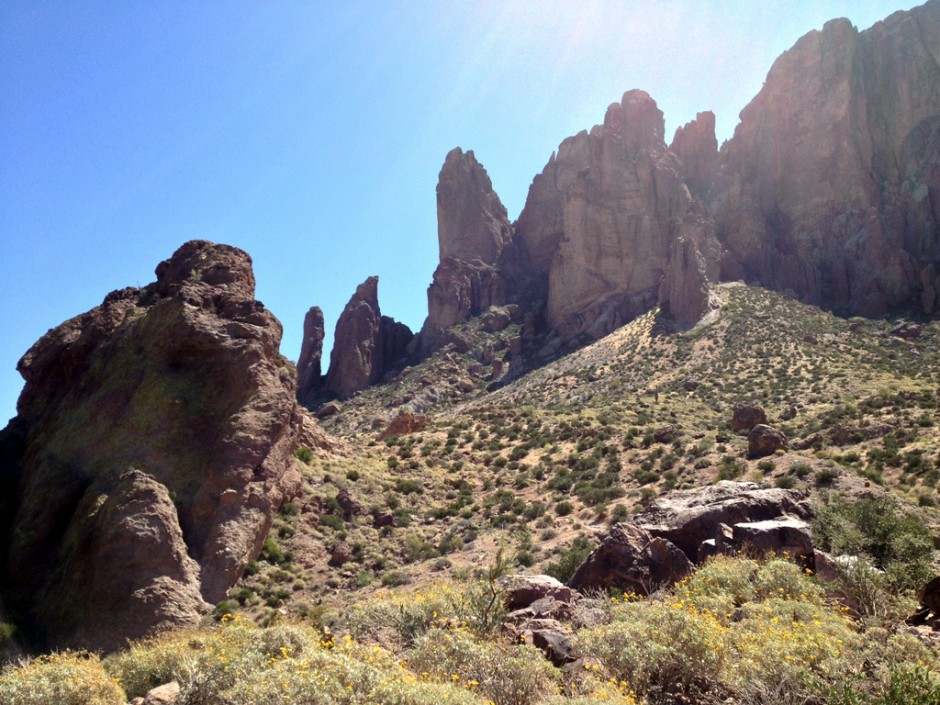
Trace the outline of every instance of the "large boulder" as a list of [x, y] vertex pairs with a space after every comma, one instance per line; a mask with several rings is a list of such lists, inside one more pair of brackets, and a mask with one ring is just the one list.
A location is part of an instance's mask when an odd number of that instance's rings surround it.
[[359, 285], [337, 321], [329, 370], [326, 376], [325, 385], [327, 389], [341, 399], [346, 399], [380, 380], [391, 365], [402, 358], [413, 336], [407, 326], [381, 314], [377, 297], [378, 277], [372, 276]]
[[748, 435], [748, 454], [750, 458], [759, 458], [774, 454], [779, 450], [786, 450], [788, 447], [788, 440], [786, 436], [782, 431], [765, 424], [758, 424], [751, 429]]
[[18, 368], [26, 383], [18, 402], [18, 415], [5, 432], [2, 477], [12, 480], [13, 501], [6, 499], [9, 529], [3, 538], [4, 584], [10, 604], [48, 645], [109, 649], [162, 628], [194, 624], [206, 604], [219, 601], [259, 551], [279, 506], [299, 491], [300, 479], [292, 453], [302, 432], [303, 416], [295, 400], [296, 371], [279, 353], [281, 323], [255, 299], [251, 257], [236, 248], [196, 240], [185, 244], [156, 270], [157, 281], [142, 289], [130, 288], [110, 293], [101, 305], [48, 331], [21, 359]]
[[630, 524], [616, 524], [598, 546], [577, 569], [567, 585], [582, 592], [593, 590], [606, 591], [613, 588], [646, 596], [662, 586], [671, 584], [692, 573], [692, 564], [686, 555], [669, 540], [655, 536], [643, 528]]
[[842, 312], [878, 316], [898, 306], [919, 305], [928, 313], [936, 307], [940, 253], [936, 216], [940, 202], [940, 3], [929, 2], [908, 12], [898, 12], [860, 33], [846, 18], [828, 22], [821, 31], [811, 31], [775, 61], [759, 94], [743, 110], [733, 138], [722, 150], [719, 176], [712, 189], [714, 210], [727, 256], [723, 263], [723, 277], [757, 280], [763, 285]]
[[634, 522], [652, 535], [667, 539], [681, 549], [690, 560], [697, 561], [703, 543], [710, 540], [722, 544], [728, 543], [727, 528], [734, 530], [736, 524], [776, 519], [785, 516], [807, 519], [812, 513], [802, 494], [794, 490], [774, 489], [762, 489], [756, 483], [721, 481], [711, 486], [689, 490], [676, 490], [654, 500], [648, 508], [634, 518]]
[[733, 413], [731, 423], [731, 428], [733, 432], [748, 431], [760, 424], [767, 424], [767, 419], [766, 414], [763, 408], [756, 404], [744, 403], [736, 403], [733, 408]]

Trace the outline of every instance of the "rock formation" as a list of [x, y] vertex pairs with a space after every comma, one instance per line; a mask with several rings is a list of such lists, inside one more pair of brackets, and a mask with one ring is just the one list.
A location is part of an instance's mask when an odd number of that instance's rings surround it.
[[313, 306], [307, 313], [304, 320], [302, 345], [298, 363], [298, 387], [297, 398], [302, 403], [308, 403], [322, 387], [324, 382], [321, 368], [322, 346], [325, 333], [323, 313], [319, 307]]
[[[606, 330], [591, 331], [595, 338], [655, 305], [658, 300], [670, 304], [683, 317], [697, 317], [705, 308], [708, 296], [703, 283], [717, 272], [717, 251], [713, 243], [713, 223], [703, 207], [697, 208], [683, 179], [683, 163], [665, 147], [663, 114], [645, 92], [633, 90], [608, 109], [603, 125], [565, 140], [533, 183], [517, 226], [517, 236], [524, 245], [533, 268], [547, 276], [548, 301], [546, 315], [548, 324], [567, 337], [588, 329], [607, 309], [618, 312]], [[679, 258], [671, 269], [672, 256]]]
[[292, 456], [303, 421], [295, 400], [295, 371], [278, 353], [281, 324], [255, 297], [250, 256], [235, 248], [198, 241], [188, 243], [156, 268], [157, 281], [142, 289], [128, 288], [110, 293], [101, 305], [47, 332], [25, 355], [17, 366], [26, 383], [18, 403], [18, 415], [4, 433], [3, 476], [16, 482], [11, 527], [6, 539], [4, 579], [10, 605], [53, 645], [108, 649], [163, 628], [193, 624], [210, 603], [218, 602], [259, 551], [277, 509], [301, 487]]
[[341, 399], [346, 399], [380, 380], [391, 364], [402, 357], [413, 336], [407, 326], [381, 314], [377, 296], [378, 277], [372, 276], [360, 285], [340, 316], [336, 326], [333, 349], [331, 353], [330, 366], [325, 383], [325, 387]]
[[704, 202], [708, 196], [717, 171], [719, 157], [718, 146], [715, 130], [715, 116], [711, 111], [698, 113], [694, 120], [677, 129], [669, 150], [678, 157], [683, 166], [684, 181], [694, 196]]
[[714, 206], [720, 237], [729, 254], [723, 263], [723, 277], [746, 278], [839, 312], [878, 316], [900, 306], [915, 304], [928, 314], [936, 308], [940, 249], [937, 227], [940, 199], [940, 3], [933, 1], [907, 12], [898, 12], [861, 33], [845, 19], [828, 22], [821, 31], [809, 32], [775, 62], [759, 95], [741, 112], [741, 121], [721, 157], [721, 173]]
[[440, 261], [428, 291], [428, 316], [421, 332], [420, 351], [427, 353], [437, 349], [443, 342], [442, 333], [455, 324], [481, 312], [493, 305], [501, 305], [507, 302], [507, 285], [499, 265], [502, 256], [512, 237], [512, 228], [505, 209], [493, 188], [489, 176], [472, 151], [463, 152], [460, 148], [456, 148], [447, 155], [439, 176], [437, 191], [438, 234]]

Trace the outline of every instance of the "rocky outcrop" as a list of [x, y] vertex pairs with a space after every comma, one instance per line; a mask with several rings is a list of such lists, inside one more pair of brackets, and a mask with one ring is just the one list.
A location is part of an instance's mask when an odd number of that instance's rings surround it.
[[324, 382], [321, 368], [322, 348], [325, 333], [323, 312], [319, 307], [313, 306], [307, 313], [304, 320], [302, 345], [297, 367], [298, 371], [298, 387], [297, 396], [299, 401], [304, 404], [308, 404], [322, 388]]
[[725, 543], [731, 538], [724, 527], [732, 531], [736, 523], [757, 522], [788, 516], [803, 519], [810, 517], [810, 510], [802, 495], [795, 490], [761, 489], [756, 483], [721, 481], [712, 486], [693, 490], [677, 490], [655, 500], [649, 508], [634, 518], [634, 523], [654, 536], [665, 538], [680, 548], [691, 561], [697, 560], [702, 543], [709, 540]]
[[[663, 114], [647, 94], [636, 90], [625, 93], [621, 102], [609, 106], [603, 125], [565, 140], [533, 183], [517, 226], [517, 236], [524, 245], [533, 268], [547, 275], [548, 300], [546, 317], [549, 325], [569, 336], [593, 326], [595, 338], [607, 333], [595, 324], [605, 316], [604, 309], [618, 309], [610, 324], [619, 324], [649, 308], [661, 297], [664, 303], [675, 299], [675, 309], [688, 319], [696, 316], [707, 305], [707, 292], [700, 286], [711, 272], [717, 274], [717, 257], [709, 264], [707, 255], [715, 255], [711, 217], [701, 208], [693, 208], [694, 201], [683, 181], [683, 166], [679, 159], [665, 148]], [[661, 288], [673, 255], [685, 258], [676, 263], [665, 286]], [[688, 286], [680, 279], [689, 275]]]
[[789, 446], [787, 437], [783, 432], [765, 424], [758, 424], [752, 428], [748, 435], [748, 456], [751, 458], [758, 458], [767, 456], [773, 454], [779, 450], [786, 450]]
[[713, 486], [691, 490], [674, 491], [658, 499], [630, 523], [616, 524], [603, 538], [600, 544], [576, 570], [567, 585], [582, 592], [615, 588], [645, 595], [683, 579], [693, 571], [693, 566], [716, 554], [746, 551], [767, 555], [786, 555], [811, 568], [815, 565], [810, 525], [804, 519], [809, 517], [811, 511], [798, 492], [778, 489], [760, 489], [757, 484], [722, 481]]
[[336, 326], [330, 364], [325, 383], [326, 388], [341, 399], [346, 399], [380, 380], [392, 364], [401, 359], [413, 336], [407, 326], [381, 314], [377, 297], [378, 277], [373, 276], [360, 284], [340, 316]]
[[699, 112], [694, 120], [677, 129], [669, 150], [678, 157], [683, 166], [684, 181], [694, 196], [704, 202], [708, 196], [717, 171], [719, 158], [718, 145], [715, 130], [715, 116], [711, 111]]
[[590, 590], [608, 590], [613, 587], [641, 595], [647, 595], [665, 585], [669, 585], [691, 574], [693, 565], [678, 547], [668, 540], [654, 536], [644, 529], [632, 524], [616, 524], [597, 547], [577, 569], [567, 585], [582, 592]]
[[936, 309], [940, 247], [937, 231], [940, 197], [940, 4], [934, 0], [908, 12], [898, 12], [861, 33], [845, 19], [828, 22], [821, 31], [809, 32], [775, 62], [759, 95], [741, 112], [741, 121], [721, 158], [721, 175], [713, 190], [720, 237], [729, 254], [723, 262], [723, 277], [746, 278], [839, 312], [878, 316], [900, 306], [915, 305], [928, 313]]
[[495, 264], [504, 248], [512, 238], [512, 226], [509, 222], [507, 212], [493, 188], [489, 176], [472, 151], [463, 152], [459, 147], [449, 152], [439, 175], [437, 195], [438, 236], [441, 262], [450, 259], [469, 261], [478, 260], [487, 264]]
[[766, 411], [759, 405], [739, 402], [734, 404], [731, 425], [731, 430], [736, 433], [742, 431], [749, 431], [757, 425], [767, 423]]
[[300, 489], [300, 479], [292, 456], [303, 420], [295, 399], [294, 368], [278, 354], [281, 324], [255, 297], [250, 256], [236, 248], [197, 241], [185, 244], [156, 270], [157, 282], [142, 289], [128, 288], [108, 294], [102, 305], [47, 332], [17, 365], [26, 382], [11, 429], [15, 432], [14, 454], [4, 453], [4, 475], [16, 477], [11, 528], [6, 540], [4, 582], [11, 605], [54, 645], [107, 649], [164, 627], [193, 624], [207, 603], [218, 602], [260, 550], [277, 508]]
[[471, 151], [464, 152], [458, 147], [448, 153], [439, 176], [437, 191], [438, 234], [440, 261], [428, 291], [428, 317], [422, 329], [420, 342], [421, 352], [426, 354], [440, 347], [444, 341], [444, 332], [453, 325], [482, 312], [491, 306], [506, 304], [508, 288], [501, 264], [504, 252], [511, 242], [513, 231], [506, 210], [493, 188], [487, 173]]

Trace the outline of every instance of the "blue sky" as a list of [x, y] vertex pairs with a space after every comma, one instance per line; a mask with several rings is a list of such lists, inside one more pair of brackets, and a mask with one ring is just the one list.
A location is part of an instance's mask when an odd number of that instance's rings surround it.
[[199, 237], [247, 249], [254, 259], [258, 296], [284, 323], [283, 354], [297, 359], [304, 313], [313, 304], [325, 309], [329, 346], [336, 318], [360, 281], [377, 273], [381, 310], [418, 330], [426, 314], [426, 290], [437, 262], [435, 184], [445, 153], [456, 146], [474, 150], [514, 220], [522, 207], [528, 187], [561, 139], [602, 121], [606, 107], [632, 87], [649, 91], [665, 114], [667, 137], [701, 110], [715, 111], [720, 141], [731, 136], [740, 110], [757, 93], [774, 59], [805, 33], [843, 15], [861, 28], [917, 2], [846, 0], [701, 0], [537, 2], [374, 2], [106, 1], [4, 0], [0, 5], [0, 257], [0, 425], [13, 414], [23, 382], [14, 369], [18, 358], [48, 329], [100, 303], [109, 290], [152, 282], [154, 266], [187, 240]]

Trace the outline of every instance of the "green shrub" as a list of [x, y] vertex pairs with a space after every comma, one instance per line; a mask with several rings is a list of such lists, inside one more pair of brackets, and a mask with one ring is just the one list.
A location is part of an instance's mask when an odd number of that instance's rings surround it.
[[577, 537], [568, 548], [564, 549], [556, 560], [549, 563], [545, 569], [545, 573], [563, 582], [567, 582], [574, 573], [577, 568], [585, 559], [591, 550], [591, 545], [588, 539], [584, 537]]
[[467, 631], [432, 629], [417, 639], [409, 664], [415, 671], [443, 681], [467, 684], [470, 689], [496, 705], [535, 705], [557, 690], [562, 676], [536, 647], [524, 645], [507, 648], [493, 642], [479, 640]]
[[294, 452], [295, 457], [300, 460], [304, 463], [309, 465], [314, 458], [313, 452], [308, 448], [304, 446], [299, 446]]
[[123, 705], [126, 699], [123, 691], [104, 669], [98, 657], [83, 653], [65, 652], [45, 655], [4, 669], [0, 675], [0, 702], [12, 705]]
[[894, 499], [886, 495], [879, 497], [865, 497], [851, 504], [840, 497], [832, 497], [829, 502], [818, 507], [814, 525], [814, 533], [822, 549], [838, 555], [868, 555], [874, 562], [875, 567], [885, 571], [892, 587], [903, 590], [918, 590], [932, 575], [932, 541], [926, 525], [912, 510], [905, 509]]
[[636, 692], [653, 702], [669, 702], [710, 690], [717, 682], [727, 654], [725, 643], [725, 629], [713, 614], [679, 600], [671, 600], [665, 603], [631, 602], [618, 606], [614, 611], [614, 621], [609, 624], [582, 630], [575, 638], [575, 648], [579, 654], [598, 661], [606, 677], [627, 682]]

